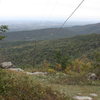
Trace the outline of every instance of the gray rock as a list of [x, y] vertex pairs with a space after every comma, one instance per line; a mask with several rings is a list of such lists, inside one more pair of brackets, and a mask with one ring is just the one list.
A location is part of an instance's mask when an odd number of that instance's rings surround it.
[[4, 62], [0, 64], [0, 68], [6, 69], [11, 68], [15, 68], [15, 66], [11, 63], [13, 62]]
[[97, 80], [97, 75], [94, 73], [89, 73], [88, 76], [88, 80]]
[[90, 96], [95, 97], [99, 96], [95, 93], [91, 93]]
[[73, 97], [75, 100], [94, 100], [90, 97], [86, 96], [77, 96]]
[[29, 72], [24, 72], [28, 75], [33, 75], [33, 73]]
[[48, 73], [46, 72], [36, 72], [32, 73], [30, 72], [26, 72], [26, 74], [31, 75], [46, 75]]
[[20, 68], [9, 68], [9, 70], [21, 72], [24, 72], [24, 70]]
[[78, 95], [82, 95], [82, 93], [77, 93]]

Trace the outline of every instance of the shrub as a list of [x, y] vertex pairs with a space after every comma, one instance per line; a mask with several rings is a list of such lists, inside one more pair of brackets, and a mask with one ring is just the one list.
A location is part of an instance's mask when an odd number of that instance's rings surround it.
[[62, 69], [62, 68], [61, 64], [57, 64], [56, 63], [55, 68], [57, 71], [61, 71]]
[[23, 73], [17, 72], [8, 71], [2, 70], [0, 68], [0, 99], [3, 100], [67, 100], [64, 95], [61, 94], [57, 92], [52, 90], [50, 87], [44, 86], [44, 84], [40, 83], [41, 82], [35, 80], [30, 76], [27, 75]]
[[92, 63], [86, 58], [81, 58], [83, 59], [76, 59], [73, 61], [72, 62], [65, 70], [65, 72], [71, 74], [72, 72], [81, 73], [85, 73], [89, 72], [92, 67]]
[[55, 73], [57, 72], [53, 69], [49, 68], [48, 71], [50, 73]]

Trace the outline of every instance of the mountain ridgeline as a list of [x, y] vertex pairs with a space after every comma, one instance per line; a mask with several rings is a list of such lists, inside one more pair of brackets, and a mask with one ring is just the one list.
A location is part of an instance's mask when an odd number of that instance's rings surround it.
[[19, 31], [5, 33], [6, 37], [3, 41], [26, 41], [41, 40], [46, 40], [57, 39], [70, 37], [78, 35], [87, 34], [97, 33], [98, 35], [100, 32], [100, 23], [96, 23], [98, 24], [92, 24], [88, 25], [80, 26], [67, 27], [63, 28], [59, 31], [59, 29], [57, 28], [53, 28], [39, 29], [35, 30]]

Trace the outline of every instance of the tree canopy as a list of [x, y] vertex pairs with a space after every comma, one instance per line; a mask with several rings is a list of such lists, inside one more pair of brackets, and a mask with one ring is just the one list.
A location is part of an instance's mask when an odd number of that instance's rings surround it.
[[[2, 33], [7, 31], [8, 30], [8, 26], [6, 25], [1, 25], [0, 28], [0, 34], [2, 34]], [[1, 40], [6, 37], [1, 35], [0, 36], [0, 40]]]

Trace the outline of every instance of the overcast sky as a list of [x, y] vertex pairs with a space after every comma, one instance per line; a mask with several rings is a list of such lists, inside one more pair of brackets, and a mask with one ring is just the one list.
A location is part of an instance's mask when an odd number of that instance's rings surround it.
[[[31, 19], [41, 19], [45, 20], [50, 19], [50, 20], [55, 19], [63, 19], [67, 18], [70, 14], [82, 0], [0, 0], [0, 19], [29, 19], [33, 18]], [[85, 1], [82, 5], [72, 17], [71, 20], [96, 20], [100, 21], [100, 0], [85, 0]]]

